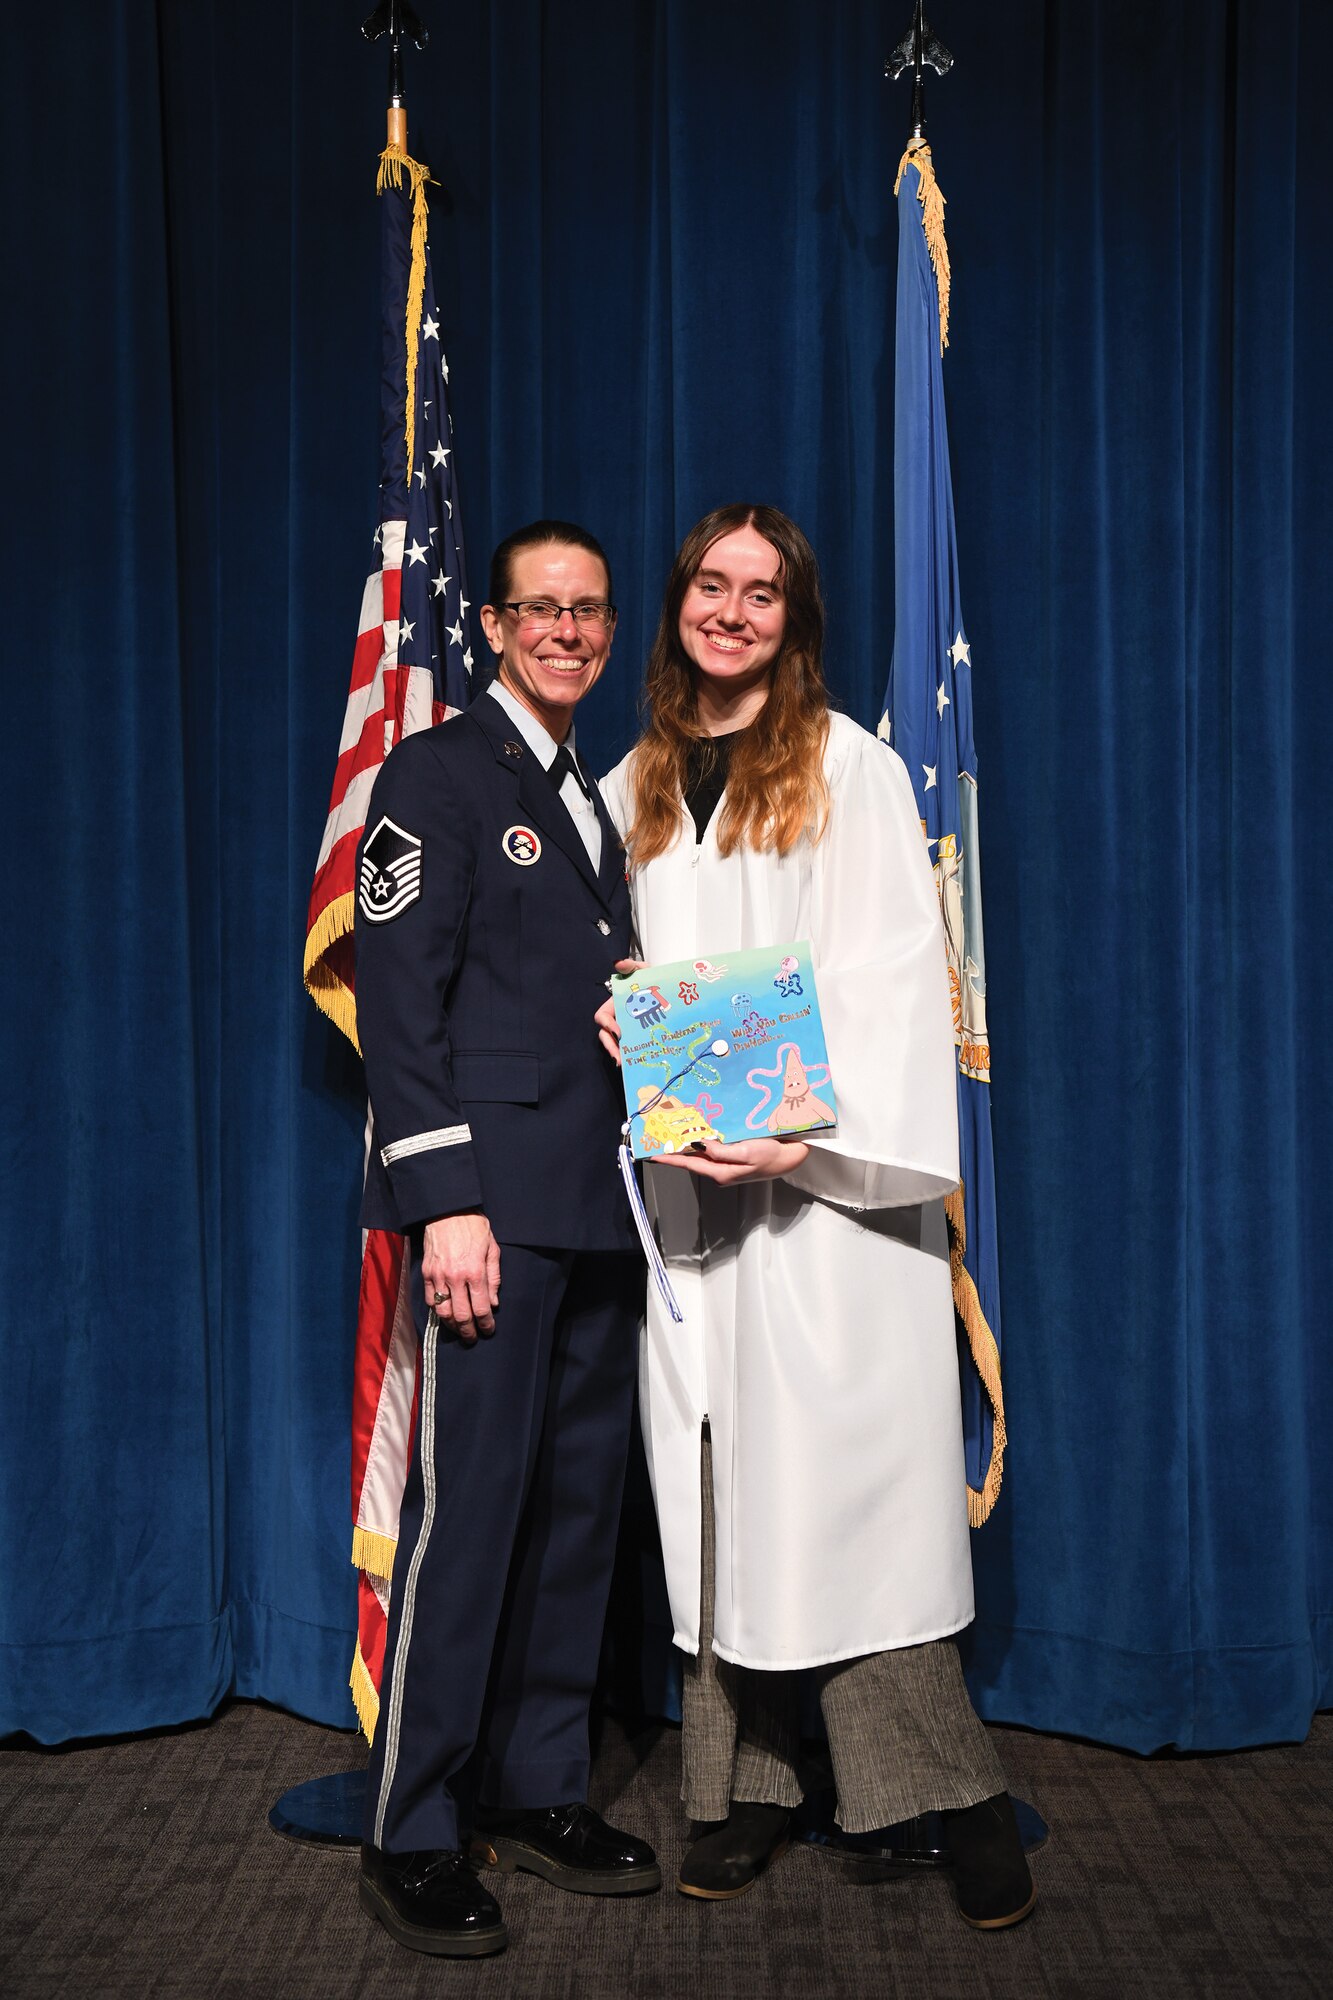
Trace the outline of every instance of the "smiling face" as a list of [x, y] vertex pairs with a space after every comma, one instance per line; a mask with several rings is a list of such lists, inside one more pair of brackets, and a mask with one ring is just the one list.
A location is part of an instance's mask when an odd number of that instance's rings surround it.
[[[481, 608], [481, 621], [488, 644], [500, 659], [499, 678], [559, 743], [566, 735], [574, 708], [601, 676], [610, 655], [614, 626], [579, 625], [566, 609], [552, 628], [542, 630], [513, 611], [489, 604]], [[603, 602], [610, 596], [606, 566], [588, 550], [561, 542], [517, 550], [510, 564], [508, 598], [513, 601], [545, 601], [566, 606]]]
[[763, 686], [781, 649], [786, 623], [786, 606], [781, 584], [781, 559], [777, 550], [750, 525], [723, 535], [705, 550], [700, 567], [687, 586], [680, 613], [679, 636], [683, 652], [713, 689], [730, 697]]

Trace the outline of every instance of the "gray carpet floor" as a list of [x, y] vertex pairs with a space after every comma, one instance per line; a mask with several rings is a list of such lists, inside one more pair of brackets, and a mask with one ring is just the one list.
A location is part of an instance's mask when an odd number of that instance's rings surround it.
[[[624, 1901], [570, 1896], [528, 1876], [486, 1878], [502, 1899], [513, 1942], [501, 1957], [472, 1964], [425, 1959], [398, 1948], [356, 1905], [354, 1852], [306, 1849], [271, 1833], [267, 1809], [286, 1787], [357, 1761], [352, 1739], [257, 1705], [235, 1703], [206, 1725], [130, 1740], [44, 1750], [19, 1741], [0, 1746], [0, 1993], [8, 2000], [62, 1995], [282, 1996], [282, 2000], [455, 1994], [546, 1999], [816, 2000], [821, 1995], [900, 1996], [905, 2000], [1028, 2000], [1033, 1997], [1333, 1995], [1333, 1716], [1320, 1716], [1306, 1744], [1204, 1758], [1141, 1759], [1073, 1741], [999, 1729], [994, 1733], [1013, 1788], [1049, 1820], [1052, 1836], [1032, 1861], [1041, 1899], [1031, 1920], [1009, 1933], [977, 1935], [956, 1918], [947, 1878], [885, 1879], [882, 1867], [794, 1847], [750, 1894], [730, 1904], [698, 1904], [672, 1892]], [[652, 1839], [668, 1870], [681, 1854], [677, 1733], [654, 1726], [632, 1734], [608, 1722], [597, 1755], [593, 1800], [610, 1818]]]

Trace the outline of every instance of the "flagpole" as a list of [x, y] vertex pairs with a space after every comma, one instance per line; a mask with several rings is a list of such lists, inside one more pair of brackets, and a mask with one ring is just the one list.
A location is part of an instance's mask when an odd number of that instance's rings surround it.
[[[366, 1773], [363, 1765], [296, 1785], [280, 1796], [266, 1816], [273, 1831], [307, 1845], [354, 1847], [360, 1844], [365, 1808]], [[428, 45], [429, 33], [406, 0], [383, 0], [361, 25], [362, 36], [371, 43], [389, 35], [386, 151], [407, 156], [407, 114], [402, 45], [407, 42], [420, 51]]]
[[[940, 354], [947, 344], [950, 273], [943, 228], [943, 199], [936, 184], [925, 130], [924, 77], [927, 67], [943, 78], [952, 68], [954, 57], [934, 33], [924, 15], [924, 0], [916, 0], [911, 24], [884, 64], [884, 75], [894, 82], [910, 69], [912, 80], [910, 131], [894, 187], [895, 197], [907, 164], [915, 165], [919, 178], [917, 198], [922, 204], [922, 227], [938, 290]], [[891, 1830], [894, 1859], [922, 1866], [946, 1866], [950, 1860], [941, 1815], [932, 1812], [920, 1815]], [[1031, 1804], [1014, 1796], [1012, 1804], [1025, 1851], [1030, 1851], [1047, 1838], [1047, 1825]], [[825, 1826], [818, 1835], [836, 1848], [842, 1840], [837, 1827]], [[881, 1836], [859, 1837], [856, 1844], [863, 1851]]]
[[927, 66], [943, 77], [952, 68], [954, 57], [934, 33], [924, 15], [924, 0], [916, 0], [913, 20], [907, 31], [885, 62], [884, 74], [894, 82], [910, 68], [912, 76], [911, 117], [911, 137], [909, 143], [919, 144], [925, 141], [924, 73]]
[[407, 114], [402, 51], [404, 40], [420, 51], [428, 45], [429, 33], [406, 0], [380, 0], [380, 4], [360, 27], [365, 40], [374, 43], [387, 33], [389, 37], [387, 128], [387, 145], [389, 149], [407, 153]]

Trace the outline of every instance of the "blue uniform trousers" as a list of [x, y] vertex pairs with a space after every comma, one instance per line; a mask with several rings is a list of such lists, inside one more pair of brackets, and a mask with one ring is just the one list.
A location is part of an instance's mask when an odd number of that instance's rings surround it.
[[379, 1715], [369, 1766], [365, 1839], [390, 1852], [457, 1847], [468, 1825], [472, 1791], [487, 1806], [540, 1807], [586, 1799], [589, 1762], [588, 1713], [605, 1621], [628, 1444], [644, 1278], [641, 1258], [616, 1252], [568, 1252], [501, 1244], [501, 1298], [493, 1335], [470, 1346], [426, 1324], [419, 1231], [412, 1234], [412, 1288], [422, 1346], [417, 1430], [401, 1515]]

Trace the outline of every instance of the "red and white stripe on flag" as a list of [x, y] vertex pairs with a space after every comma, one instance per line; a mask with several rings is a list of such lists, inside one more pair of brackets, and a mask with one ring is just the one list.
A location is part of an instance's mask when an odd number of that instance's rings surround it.
[[359, 1301], [354, 1373], [352, 1436], [353, 1560], [359, 1566], [358, 1635], [351, 1676], [353, 1698], [366, 1736], [373, 1739], [387, 1632], [389, 1584], [398, 1534], [399, 1513], [416, 1420], [417, 1346], [408, 1293], [409, 1265], [402, 1236], [374, 1229], [365, 1233]]
[[393, 519], [382, 524], [382, 565], [368, 576], [364, 591], [350, 684], [328, 812], [308, 909], [304, 967], [305, 986], [314, 1000], [357, 1047], [352, 948], [355, 861], [375, 778], [390, 750], [404, 737], [445, 718], [449, 711], [434, 699], [434, 682], [429, 668], [398, 665], [398, 643], [405, 522]]
[[[391, 519], [380, 530], [381, 564], [366, 580], [332, 792], [308, 910], [304, 973], [310, 996], [357, 1047], [353, 946], [355, 862], [376, 775], [391, 749], [406, 736], [445, 719], [451, 711], [434, 699], [434, 681], [429, 669], [399, 664], [398, 646], [405, 522]], [[407, 1296], [408, 1265], [403, 1237], [374, 1229], [364, 1234], [354, 1361], [352, 1494], [354, 1527], [352, 1557], [360, 1570], [357, 1645], [351, 1675], [352, 1694], [366, 1736], [373, 1736], [387, 1631], [389, 1586], [415, 1417], [416, 1342]]]

